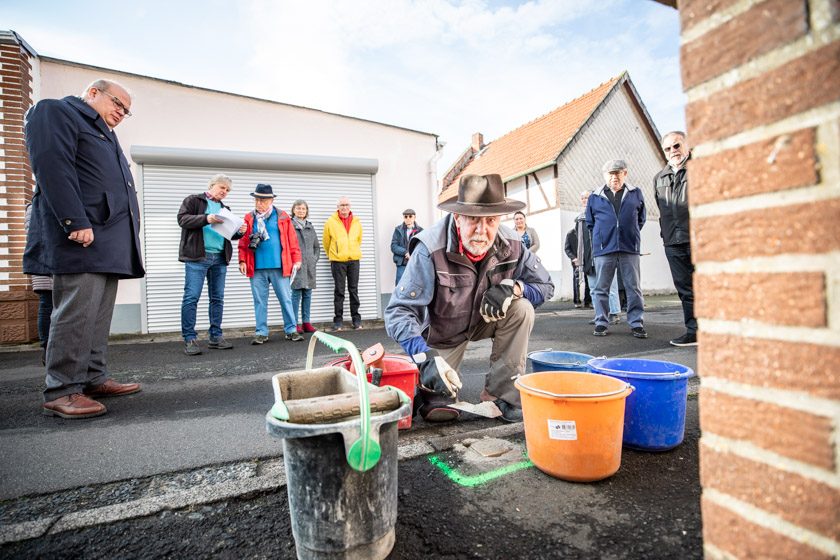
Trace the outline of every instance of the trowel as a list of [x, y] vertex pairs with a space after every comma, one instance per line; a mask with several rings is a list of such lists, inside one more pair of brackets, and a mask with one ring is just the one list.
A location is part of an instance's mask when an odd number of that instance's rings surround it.
[[502, 415], [501, 411], [493, 401], [484, 401], [478, 404], [474, 404], [464, 401], [458, 401], [453, 404], [447, 405], [448, 407], [452, 408], [487, 418], [496, 418]]

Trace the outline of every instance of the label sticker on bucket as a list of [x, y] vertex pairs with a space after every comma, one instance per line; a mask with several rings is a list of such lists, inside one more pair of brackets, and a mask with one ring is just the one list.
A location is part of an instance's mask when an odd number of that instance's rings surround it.
[[548, 419], [548, 431], [550, 439], [561, 440], [577, 440], [576, 422], [572, 420], [558, 420]]

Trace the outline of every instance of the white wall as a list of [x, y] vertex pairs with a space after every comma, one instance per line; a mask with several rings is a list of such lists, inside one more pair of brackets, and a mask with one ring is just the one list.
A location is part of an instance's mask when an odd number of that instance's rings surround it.
[[[113, 79], [127, 87], [133, 94], [131, 111], [134, 115], [119, 125], [116, 131], [127, 157], [133, 145], [351, 157], [373, 158], [379, 160], [379, 170], [375, 177], [375, 232], [364, 232], [376, 237], [380, 291], [390, 292], [393, 284], [394, 268], [389, 249], [392, 230], [402, 219], [402, 211], [408, 206], [415, 209], [422, 225], [430, 224], [433, 215], [429, 163], [435, 154], [435, 137], [431, 134], [417, 132], [318, 111], [184, 86], [134, 75], [128, 75], [43, 59], [40, 65], [40, 98], [56, 98], [80, 94], [86, 85], [97, 78]], [[136, 304], [141, 302], [141, 279], [120, 282], [117, 304]], [[252, 189], [254, 185], [234, 185], [234, 189]]]
[[570, 299], [573, 294], [571, 264], [564, 251], [565, 235], [573, 227], [575, 218], [582, 210], [579, 201], [580, 191], [594, 189], [604, 183], [600, 167], [609, 159], [624, 159], [629, 166], [627, 182], [643, 188], [647, 208], [647, 222], [642, 230], [641, 251], [641, 279], [643, 291], [647, 293], [674, 292], [673, 286], [659, 231], [658, 212], [653, 196], [653, 178], [661, 169], [663, 165], [658, 144], [652, 140], [625, 90], [621, 89], [609, 98], [576, 141], [560, 159], [558, 167], [558, 180], [553, 179], [553, 168], [546, 168], [536, 173], [550, 201], [555, 204], [550, 194], [554, 191], [559, 208], [546, 211], [545, 201], [531, 178], [527, 195], [525, 189], [525, 177], [507, 183], [509, 196], [529, 203], [528, 225], [536, 229], [541, 238], [541, 247], [538, 253], [555, 282], [555, 298]]

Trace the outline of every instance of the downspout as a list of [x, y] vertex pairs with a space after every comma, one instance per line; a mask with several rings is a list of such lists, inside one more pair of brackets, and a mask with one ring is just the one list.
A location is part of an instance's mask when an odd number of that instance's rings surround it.
[[442, 156], [444, 146], [446, 145], [446, 142], [442, 141], [437, 137], [435, 137], [435, 145], [436, 151], [433, 157], [429, 160], [428, 169], [428, 178], [432, 215], [428, 221], [426, 227], [430, 226], [437, 221], [442, 213], [437, 208], [439, 189], [436, 167], [437, 163]]

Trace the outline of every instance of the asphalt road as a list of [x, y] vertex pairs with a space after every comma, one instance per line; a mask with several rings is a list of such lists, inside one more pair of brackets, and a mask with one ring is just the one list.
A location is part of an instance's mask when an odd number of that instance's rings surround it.
[[[275, 371], [302, 368], [307, 345], [282, 341], [274, 332], [271, 343], [249, 347], [247, 338], [232, 338], [234, 350], [208, 351], [197, 357], [184, 356], [181, 341], [159, 337], [115, 342], [110, 349], [110, 363], [119, 380], [143, 382], [143, 393], [105, 401], [109, 408], [107, 416], [80, 422], [40, 416], [40, 392], [43, 381], [36, 350], [0, 354], [0, 389], [3, 405], [0, 427], [2, 445], [0, 507], [4, 524], [33, 522], [46, 515], [78, 510], [82, 500], [92, 507], [135, 497], [135, 489], [161, 484], [162, 477], [211, 477], [215, 464], [242, 470], [276, 461], [281, 445], [265, 433], [264, 416], [272, 401], [269, 379]], [[654, 454], [625, 451], [621, 471], [606, 481], [589, 484], [566, 483], [528, 468], [478, 488], [455, 488], [422, 454], [400, 462], [400, 502], [394, 558], [447, 557], [511, 557], [697, 557], [701, 555], [697, 451], [696, 401], [690, 401], [686, 443], [673, 452]], [[30, 539], [13, 539], [0, 550], [2, 556], [164, 557], [169, 556], [294, 557], [284, 486], [180, 508], [173, 504], [156, 514]], [[592, 337], [586, 310], [572, 310], [568, 304], [551, 304], [539, 312], [531, 342], [532, 351], [549, 348], [610, 356], [643, 356], [696, 366], [696, 350], [671, 348], [666, 341], [682, 333], [680, 310], [673, 299], [650, 305], [645, 322], [651, 338], [635, 340], [626, 325], [614, 326], [607, 338]], [[400, 443], [427, 440], [446, 434], [468, 436], [472, 431], [500, 425], [497, 420], [465, 420], [446, 427], [431, 426], [416, 420], [412, 429], [400, 433]], [[462, 370], [465, 399], [477, 401], [490, 348], [485, 341], [469, 348]], [[391, 353], [399, 350], [376, 325], [361, 331], [343, 333], [361, 349], [381, 341]], [[335, 356], [321, 346], [314, 362], [322, 364]], [[506, 441], [522, 446], [522, 434], [509, 436]]]

